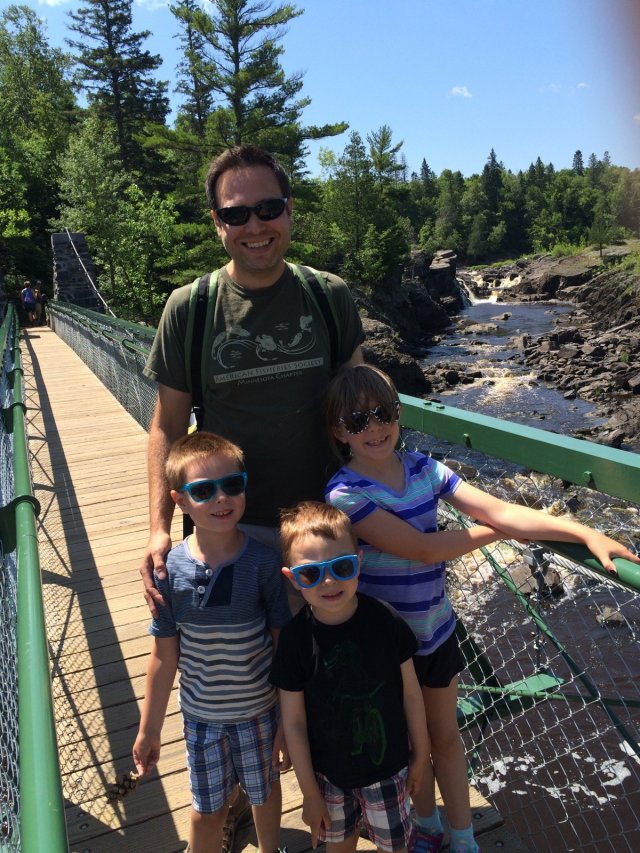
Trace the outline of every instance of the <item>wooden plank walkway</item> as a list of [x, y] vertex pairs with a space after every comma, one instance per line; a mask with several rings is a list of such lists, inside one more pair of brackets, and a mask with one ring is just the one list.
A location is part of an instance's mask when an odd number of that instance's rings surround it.
[[[22, 346], [29, 439], [35, 496], [40, 501], [39, 540], [45, 609], [52, 667], [54, 701], [70, 853], [121, 853], [125, 851], [168, 853], [185, 849], [190, 803], [180, 719], [174, 692], [163, 733], [163, 749], [157, 772], [121, 801], [113, 803], [105, 795], [117, 776], [133, 769], [131, 754], [143, 694], [148, 638], [149, 613], [141, 593], [138, 565], [147, 535], [146, 434], [67, 345], [47, 327], [26, 330]], [[301, 820], [300, 796], [293, 773], [283, 775], [283, 841], [292, 853], [310, 850], [309, 836]], [[496, 846], [518, 853], [526, 853], [526, 847], [504, 826], [501, 816], [472, 790], [476, 832], [489, 832], [482, 843], [485, 849]], [[248, 835], [240, 846], [255, 850], [255, 837]], [[369, 841], [360, 840], [359, 849], [374, 850]], [[180, 536], [180, 519], [176, 518], [174, 539]]]

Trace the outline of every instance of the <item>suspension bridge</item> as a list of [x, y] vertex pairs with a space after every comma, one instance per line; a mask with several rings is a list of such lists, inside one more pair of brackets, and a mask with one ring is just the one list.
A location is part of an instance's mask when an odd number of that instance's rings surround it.
[[[147, 850], [174, 852], [185, 849], [190, 803], [179, 712], [174, 697], [166, 720], [159, 771], [129, 792], [121, 780], [132, 769], [131, 754], [144, 688], [149, 616], [137, 570], [147, 533], [146, 436], [155, 390], [140, 373], [154, 332], [78, 306], [50, 303], [50, 326], [20, 331], [11, 307], [2, 326], [3, 370], [0, 385], [3, 401], [0, 537], [2, 541], [0, 668], [0, 850], [42, 853]], [[524, 552], [514, 543], [499, 543], [451, 564], [449, 592], [460, 621], [460, 637], [468, 665], [461, 679], [459, 715], [469, 759], [474, 823], [483, 850], [536, 851], [637, 851], [640, 847], [640, 573], [635, 565], [620, 560], [615, 582], [585, 552], [551, 543]], [[574, 515], [633, 545], [640, 529], [640, 457], [403, 396], [404, 439], [444, 459], [474, 483], [511, 499]], [[283, 776], [283, 843], [294, 853], [311, 849], [294, 775]], [[443, 525], [466, 523], [444, 509]], [[256, 839], [249, 833], [240, 843], [253, 850]], [[358, 849], [374, 849], [365, 838]]]

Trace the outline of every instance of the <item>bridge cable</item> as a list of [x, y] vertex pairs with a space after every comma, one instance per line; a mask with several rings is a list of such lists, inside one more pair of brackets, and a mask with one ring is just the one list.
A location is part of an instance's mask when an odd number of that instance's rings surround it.
[[78, 252], [70, 233], [69, 229], [65, 227], [65, 231], [75, 254], [89, 282], [95, 293], [102, 303], [107, 311], [111, 314], [112, 317], [116, 317], [115, 313], [110, 308], [102, 296], [86, 268]]

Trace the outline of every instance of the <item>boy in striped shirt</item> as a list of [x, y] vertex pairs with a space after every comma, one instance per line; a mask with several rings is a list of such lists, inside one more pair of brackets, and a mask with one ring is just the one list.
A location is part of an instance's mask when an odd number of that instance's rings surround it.
[[289, 766], [286, 748], [278, 722], [277, 692], [267, 679], [280, 629], [291, 618], [278, 553], [241, 532], [237, 525], [244, 513], [247, 477], [241, 449], [218, 435], [198, 431], [178, 439], [171, 447], [165, 468], [174, 503], [193, 518], [194, 532], [170, 551], [167, 560], [167, 579], [155, 581], [165, 601], [150, 626], [153, 643], [148, 665], [145, 695], [139, 730], [132, 752], [138, 773], [143, 776], [155, 767], [160, 753], [161, 731], [176, 672], [180, 671], [179, 700], [183, 717], [192, 799], [189, 851], [221, 851], [224, 825], [234, 788], [240, 782], [251, 802], [260, 851], [278, 851], [281, 810], [279, 771]]

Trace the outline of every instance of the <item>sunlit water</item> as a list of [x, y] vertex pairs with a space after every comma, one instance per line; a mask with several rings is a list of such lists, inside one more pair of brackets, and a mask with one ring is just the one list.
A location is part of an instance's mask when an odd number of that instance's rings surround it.
[[[452, 390], [438, 395], [445, 404], [565, 434], [603, 422], [595, 418], [593, 405], [577, 399], [571, 400], [565, 399], [563, 393], [538, 381], [536, 371], [517, 363], [523, 353], [513, 344], [513, 339], [521, 335], [537, 336], [553, 331], [556, 319], [572, 310], [571, 306], [542, 304], [491, 303], [482, 302], [465, 309], [460, 316], [468, 322], [497, 325], [495, 332], [478, 335], [465, 335], [463, 329], [454, 328], [436, 345], [431, 348], [421, 364], [439, 362], [460, 365], [479, 370], [484, 374], [471, 385], [458, 385]], [[511, 314], [507, 319], [502, 319], [504, 314]]]

